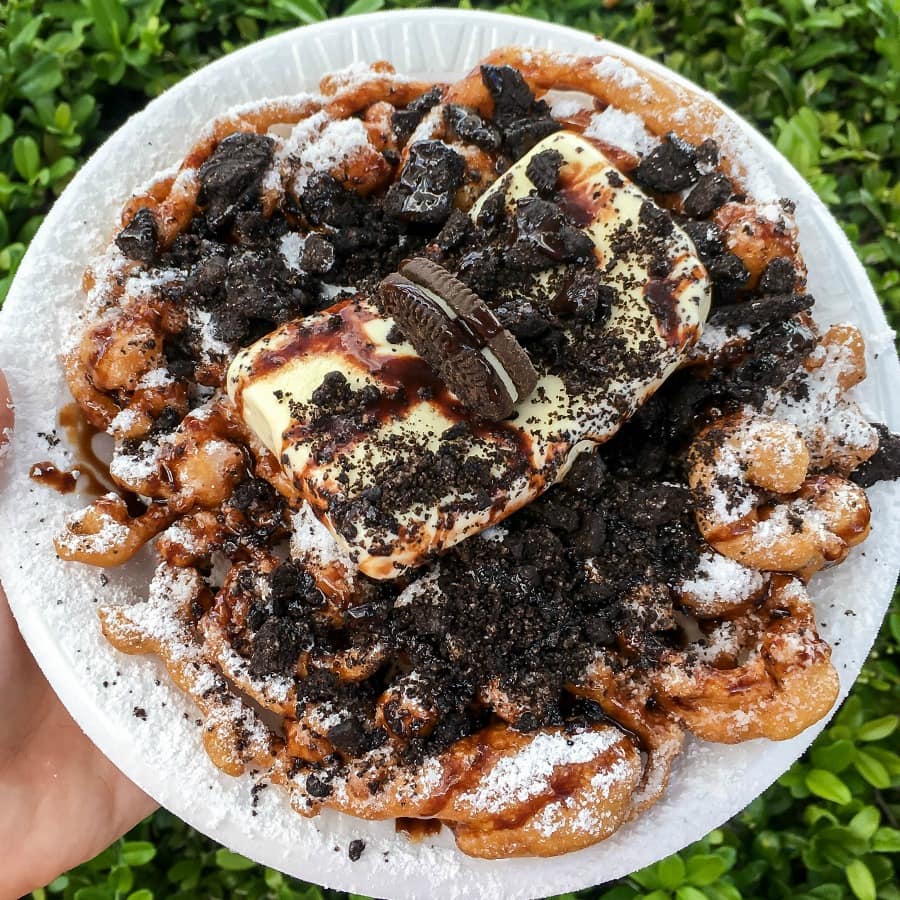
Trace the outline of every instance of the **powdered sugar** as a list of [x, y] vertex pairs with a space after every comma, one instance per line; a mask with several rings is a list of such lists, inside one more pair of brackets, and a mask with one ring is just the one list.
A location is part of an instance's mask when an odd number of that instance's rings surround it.
[[129, 486], [138, 493], [141, 493], [141, 483], [158, 471], [160, 455], [165, 447], [170, 446], [174, 439], [171, 433], [163, 436], [145, 441], [132, 453], [125, 452], [124, 448], [118, 448], [109, 465], [110, 475], [118, 481]]
[[139, 419], [139, 415], [137, 411], [131, 408], [127, 408], [122, 410], [114, 416], [106, 430], [108, 434], [114, 435], [119, 432], [127, 431], [132, 428]]
[[[369, 144], [368, 134], [361, 120], [353, 118], [330, 121], [318, 132], [314, 132], [298, 147], [299, 151], [295, 157], [291, 154], [290, 158], [295, 167], [294, 190], [297, 194], [302, 192], [310, 176], [318, 172], [329, 172], [349, 161], [352, 157]], [[292, 135], [289, 144], [295, 146], [300, 142]]]
[[786, 389], [769, 391], [765, 411], [778, 420], [789, 423], [797, 427], [808, 447], [814, 468], [826, 468], [831, 465], [854, 469], [857, 453], [877, 447], [878, 435], [850, 394], [841, 385], [855, 373], [856, 363], [852, 353], [846, 344], [839, 342], [821, 343], [810, 356], [808, 364], [817, 364], [812, 370], [800, 369]]
[[508, 530], [502, 526], [498, 525], [494, 525], [480, 532], [479, 537], [483, 540], [491, 542], [501, 543], [508, 534]]
[[596, 835], [602, 830], [613, 827], [615, 823], [611, 821], [614, 810], [607, 805], [614, 787], [623, 787], [628, 781], [632, 773], [624, 754], [617, 754], [607, 768], [597, 772], [590, 780], [587, 795], [576, 799], [571, 796], [547, 804], [534, 819], [534, 827], [545, 836], [549, 837], [562, 831]]
[[599, 62], [594, 65], [592, 71], [596, 77], [613, 82], [621, 88], [632, 90], [643, 99], [652, 99], [653, 91], [648, 81], [634, 68], [620, 58], [612, 56], [604, 56]]
[[594, 114], [584, 132], [585, 136], [619, 148], [637, 157], [643, 157], [659, 144], [659, 140], [647, 130], [641, 118], [633, 113], [622, 111], [610, 105], [603, 112]]
[[596, 101], [592, 95], [581, 92], [556, 90], [555, 89], [546, 92], [541, 98], [549, 105], [551, 115], [557, 119], [571, 118], [587, 110], [594, 110]]
[[690, 594], [693, 599], [693, 604], [699, 606], [698, 613], [705, 607], [723, 604], [729, 605], [742, 603], [763, 589], [765, 582], [763, 574], [757, 570], [744, 566], [728, 557], [712, 551], [706, 551], [700, 555], [696, 569], [691, 578], [682, 583], [681, 590]]
[[188, 310], [188, 319], [190, 327], [194, 330], [198, 337], [200, 354], [203, 361], [208, 363], [230, 357], [232, 353], [232, 347], [216, 335], [212, 321], [212, 313], [195, 305], [191, 305]]
[[705, 495], [711, 505], [711, 515], [717, 522], [724, 523], [735, 521], [750, 513], [756, 505], [757, 495], [746, 482], [743, 467], [737, 451], [726, 443], [719, 451], [716, 460], [715, 475], [704, 487]]
[[427, 598], [430, 594], [440, 591], [439, 582], [439, 569], [436, 565], [432, 570], [405, 588], [393, 603], [395, 608], [407, 606], [417, 602], [422, 598]]
[[162, 286], [169, 284], [181, 278], [183, 274], [176, 270], [165, 269], [150, 273], [143, 268], [130, 275], [125, 282], [124, 293], [125, 298], [141, 299], [156, 296]]
[[314, 565], [327, 566], [333, 564], [337, 564], [350, 574], [355, 568], [346, 549], [339, 544], [333, 535], [315, 514], [311, 506], [303, 502], [298, 511], [291, 516], [291, 527], [290, 552], [293, 559], [306, 561]]
[[194, 554], [202, 552], [203, 548], [193, 533], [182, 525], [181, 523], [177, 521], [171, 525], [162, 533], [161, 537], [168, 541], [181, 547], [188, 553]]
[[137, 389], [146, 389], [163, 387], [173, 383], [175, 379], [166, 367], [158, 367], [148, 372], [142, 376], [137, 385]]
[[730, 117], [724, 114], [717, 120], [712, 137], [731, 161], [736, 164], [736, 172], [740, 174], [742, 182], [747, 192], [760, 204], [776, 202], [779, 196], [772, 179], [770, 169], [758, 154], [754, 152], [738, 123]]
[[[85, 551], [103, 552], [119, 545], [126, 539], [129, 533], [128, 527], [115, 520], [111, 515], [104, 510], [90, 507], [78, 510], [67, 517], [66, 526], [57, 532], [55, 539], [60, 546], [73, 553]], [[117, 500], [117, 495], [111, 493], [104, 496], [106, 499]], [[86, 520], [90, 517], [92, 527], [85, 531]]]
[[289, 232], [282, 236], [280, 243], [280, 253], [287, 267], [295, 271], [302, 271], [300, 260], [304, 245], [307, 237], [297, 232]]
[[496, 813], [508, 807], [511, 799], [523, 804], [533, 797], [549, 791], [551, 778], [558, 767], [589, 762], [609, 749], [619, 738], [619, 734], [614, 728], [568, 734], [561, 732], [539, 733], [517, 753], [499, 759], [472, 791], [461, 795], [458, 802], [468, 804], [478, 812]]
[[722, 655], [736, 655], [740, 650], [740, 644], [738, 630], [734, 622], [725, 621], [717, 624], [709, 634], [700, 642], [693, 645], [698, 661], [708, 664], [715, 664]]
[[185, 623], [179, 612], [184, 610], [203, 587], [202, 579], [195, 569], [171, 566], [164, 563], [158, 566], [151, 580], [146, 600], [130, 605], [124, 612], [127, 620], [136, 632], [168, 646], [177, 655], [184, 655], [189, 637]]

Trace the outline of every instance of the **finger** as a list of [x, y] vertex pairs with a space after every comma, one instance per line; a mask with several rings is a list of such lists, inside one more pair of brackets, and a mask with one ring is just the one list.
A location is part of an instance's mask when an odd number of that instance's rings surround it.
[[8, 384], [4, 374], [0, 369], [0, 447], [7, 443], [14, 424], [14, 410]]
[[[40, 703], [46, 687], [46, 683], [20, 634], [3, 590], [0, 585], [0, 722], [23, 722], [32, 720], [28, 712]], [[6, 729], [0, 728], [0, 752], [6, 757], [13, 745], [23, 737], [12, 728]]]
[[0, 588], [0, 718], [7, 726], [0, 734], [0, 846], [14, 846], [22, 831], [30, 836], [22, 853], [16, 856], [15, 865], [0, 866], [0, 897], [19, 896], [51, 881], [57, 874], [94, 856], [156, 808], [155, 802], [134, 785], [90, 742], [60, 702], [27, 650]]
[[[18, 759], [11, 761], [5, 786], [0, 782], [7, 803], [4, 812], [29, 837], [22, 854], [13, 865], [5, 865], [0, 873], [0, 897], [19, 896], [47, 884], [61, 873], [95, 856], [156, 808], [154, 802], [129, 781], [93, 746], [48, 688], [47, 703], [40, 709], [42, 725]], [[15, 845], [15, 833], [1, 836]], [[0, 833], [4, 816], [0, 815]]]

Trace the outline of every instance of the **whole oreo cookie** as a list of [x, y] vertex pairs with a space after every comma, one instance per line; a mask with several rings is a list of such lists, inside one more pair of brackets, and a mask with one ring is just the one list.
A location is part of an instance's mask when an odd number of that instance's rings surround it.
[[516, 403], [531, 394], [537, 382], [537, 374], [526, 352], [478, 296], [443, 267], [426, 258], [413, 258], [400, 265], [400, 270], [381, 281], [378, 303], [384, 313], [393, 317], [403, 334], [465, 406], [483, 418], [496, 421], [510, 416]]

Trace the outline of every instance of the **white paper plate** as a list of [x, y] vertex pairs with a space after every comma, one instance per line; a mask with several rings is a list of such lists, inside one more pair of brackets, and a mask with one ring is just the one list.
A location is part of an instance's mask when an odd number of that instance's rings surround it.
[[[359, 60], [389, 59], [404, 74], [461, 74], [491, 49], [510, 42], [593, 54], [603, 49], [591, 35], [548, 24], [486, 13], [426, 10], [357, 17], [296, 30], [248, 47], [192, 75], [135, 116], [94, 155], [57, 202], [30, 247], [0, 318], [0, 355], [17, 407], [16, 431], [0, 480], [0, 532], [4, 536], [0, 575], [25, 638], [55, 690], [91, 739], [132, 779], [167, 808], [213, 838], [262, 863], [330, 887], [388, 898], [529, 898], [582, 888], [621, 876], [678, 850], [735, 814], [786, 770], [825, 723], [781, 744], [757, 741], [731, 747], [691, 742], [675, 768], [667, 794], [652, 810], [601, 845], [557, 859], [489, 862], [470, 859], [457, 852], [448, 833], [416, 845], [395, 834], [392, 823], [370, 823], [331, 813], [307, 821], [291, 812], [283, 794], [273, 787], [261, 793], [257, 816], [250, 816], [251, 776], [233, 780], [217, 771], [203, 753], [191, 705], [172, 687], [156, 660], [117, 654], [100, 635], [93, 599], [100, 595], [100, 572], [87, 567], [65, 566], [54, 557], [50, 527], [82, 500], [29, 485], [28, 465], [47, 457], [66, 462], [65, 446], [50, 449], [37, 432], [52, 431], [58, 407], [69, 400], [55, 355], [83, 299], [79, 287], [84, 265], [110, 241], [121, 205], [134, 187], [180, 159], [200, 125], [232, 105], [252, 99], [314, 88], [321, 74]], [[821, 321], [852, 320], [863, 329], [870, 351], [870, 377], [859, 393], [874, 417], [900, 428], [900, 370], [886, 321], [863, 270], [837, 225], [798, 174], [753, 130], [741, 124], [782, 192], [798, 201], [802, 244]], [[854, 680], [875, 636], [895, 583], [900, 529], [900, 485], [880, 485], [871, 491], [874, 527], [871, 539], [842, 566], [815, 579], [813, 590], [823, 635], [831, 641], [844, 693]], [[110, 571], [110, 589], [125, 597], [147, 589], [141, 572]], [[361, 836], [368, 846], [358, 863], [348, 861], [347, 843]], [[146, 709], [146, 721], [133, 717], [134, 706]]]

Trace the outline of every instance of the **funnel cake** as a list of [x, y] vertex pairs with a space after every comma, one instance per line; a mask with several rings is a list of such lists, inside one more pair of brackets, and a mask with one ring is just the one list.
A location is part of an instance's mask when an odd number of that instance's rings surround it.
[[485, 858], [568, 853], [604, 839], [659, 798], [687, 732], [712, 742], [789, 738], [830, 712], [839, 685], [804, 585], [822, 567], [839, 563], [868, 533], [867, 485], [897, 475], [897, 437], [868, 422], [851, 395], [865, 373], [863, 338], [848, 324], [821, 332], [811, 315], [790, 201], [755, 196], [750, 172], [716, 140], [720, 111], [710, 100], [611, 57], [578, 57], [512, 47], [498, 50], [453, 85], [412, 80], [382, 63], [325, 76], [317, 94], [252, 103], [209, 124], [178, 169], [134, 193], [108, 252], [87, 271], [83, 330], [63, 359], [71, 391], [88, 422], [115, 439], [109, 475], [116, 488], [65, 522], [55, 541], [61, 558], [102, 567], [123, 564], [154, 537], [158, 564], [145, 601], [99, 610], [104, 634], [123, 653], [156, 653], [201, 713], [206, 753], [229, 775], [253, 768], [286, 791], [302, 816], [329, 808], [367, 819], [434, 818], [451, 829], [462, 852]]

